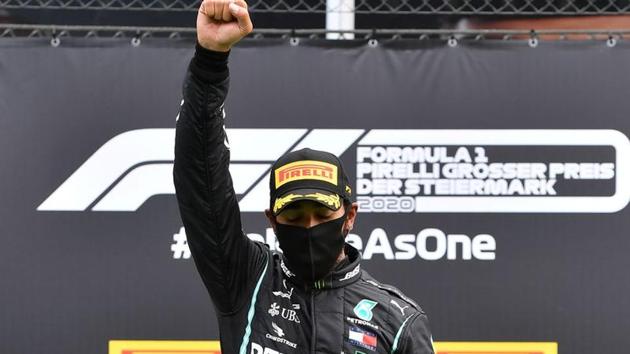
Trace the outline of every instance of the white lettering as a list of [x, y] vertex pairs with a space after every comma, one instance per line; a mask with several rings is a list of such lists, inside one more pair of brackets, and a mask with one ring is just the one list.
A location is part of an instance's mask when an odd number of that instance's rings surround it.
[[[371, 174], [372, 168], [371, 169], [371, 164], [367, 163], [358, 163], [356, 172], [357, 174], [356, 178], [362, 178], [366, 175], [367, 175]], [[357, 152], [357, 154], [359, 149], [363, 149], [358, 147]]]
[[474, 237], [472, 241], [472, 253], [475, 258], [481, 260], [495, 260], [496, 241], [491, 235], [485, 234], [481, 234]]
[[293, 348], [297, 348], [297, 344], [287, 340], [286, 339], [271, 335], [272, 334], [267, 333], [265, 337], [276, 342], [284, 344]]
[[[441, 258], [446, 254], [447, 248], [446, 237], [444, 233], [440, 230], [432, 228], [428, 228], [423, 230], [418, 233], [417, 245], [416, 245], [419, 256], [424, 259], [429, 260], [437, 260]], [[430, 238], [434, 238], [436, 242], [435, 250], [431, 251], [427, 249], [427, 240]]]
[[392, 250], [387, 235], [384, 230], [380, 228], [376, 228], [371, 233], [366, 246], [363, 256], [364, 259], [371, 259], [374, 254], [382, 254], [384, 258], [389, 260], [394, 259], [393, 251]]
[[413, 259], [416, 255], [416, 249], [414, 244], [416, 237], [412, 234], [401, 234], [394, 239], [394, 243], [395, 247], [399, 250], [395, 254], [395, 259], [400, 260], [406, 260]]
[[615, 174], [615, 164], [613, 163], [603, 163], [599, 172], [599, 178], [602, 179], [610, 179], [614, 178]]
[[357, 160], [358, 162], [362, 162], [371, 157], [371, 150], [369, 147], [365, 147], [361, 146], [356, 148], [358, 149], [356, 150], [357, 154]]
[[282, 353], [272, 349], [264, 347], [256, 343], [252, 342], [250, 354], [282, 354]]
[[471, 245], [471, 239], [467, 235], [459, 234], [454, 234], [447, 237], [447, 259], [452, 260], [457, 259], [457, 245], [460, 244], [461, 246], [461, 259], [466, 260], [470, 260], [472, 256]]

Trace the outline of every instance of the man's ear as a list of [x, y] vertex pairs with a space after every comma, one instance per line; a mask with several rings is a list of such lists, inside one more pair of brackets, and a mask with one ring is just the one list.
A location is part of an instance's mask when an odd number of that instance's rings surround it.
[[346, 232], [347, 230], [346, 235], [353, 229], [354, 223], [355, 222], [358, 211], [358, 204], [357, 202], [353, 202], [350, 206], [346, 212], [347, 215], [345, 224]]
[[275, 217], [273, 214], [270, 209], [265, 209], [265, 214], [268, 220], [270, 225], [274, 231], [275, 234], [276, 232], [276, 222]]

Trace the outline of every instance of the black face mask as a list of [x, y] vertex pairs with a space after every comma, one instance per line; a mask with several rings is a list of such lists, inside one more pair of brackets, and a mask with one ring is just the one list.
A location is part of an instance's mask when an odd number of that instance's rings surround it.
[[342, 232], [342, 227], [346, 219], [346, 213], [342, 217], [322, 223], [310, 228], [276, 223], [276, 235], [283, 251], [288, 268], [292, 271], [305, 282], [312, 282], [322, 279], [331, 272], [344, 246], [345, 238]]

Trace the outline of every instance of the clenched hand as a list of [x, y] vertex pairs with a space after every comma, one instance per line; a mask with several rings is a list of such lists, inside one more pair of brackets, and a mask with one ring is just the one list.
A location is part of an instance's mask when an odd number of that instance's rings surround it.
[[196, 24], [197, 32], [197, 39], [200, 45], [207, 49], [224, 52], [229, 51], [232, 46], [254, 29], [247, 8], [247, 3], [243, 0], [203, 0], [199, 8]]

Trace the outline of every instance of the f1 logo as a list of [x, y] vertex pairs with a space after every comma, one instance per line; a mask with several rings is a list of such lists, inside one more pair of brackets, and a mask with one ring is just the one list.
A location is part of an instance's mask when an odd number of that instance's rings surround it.
[[[45, 200], [36, 210], [43, 211], [135, 211], [153, 196], [163, 194], [174, 194], [175, 190], [172, 179], [172, 171], [174, 156], [175, 129], [140, 129], [122, 133], [109, 140], [92, 155]], [[239, 203], [242, 211], [262, 211], [267, 207], [268, 197], [269, 171], [273, 162], [285, 153], [307, 147], [328, 151], [336, 155], [342, 155], [363, 133], [364, 129], [226, 129], [231, 143], [231, 174], [240, 176], [234, 182], [235, 192], [242, 197]], [[268, 137], [284, 137], [280, 139]]]

